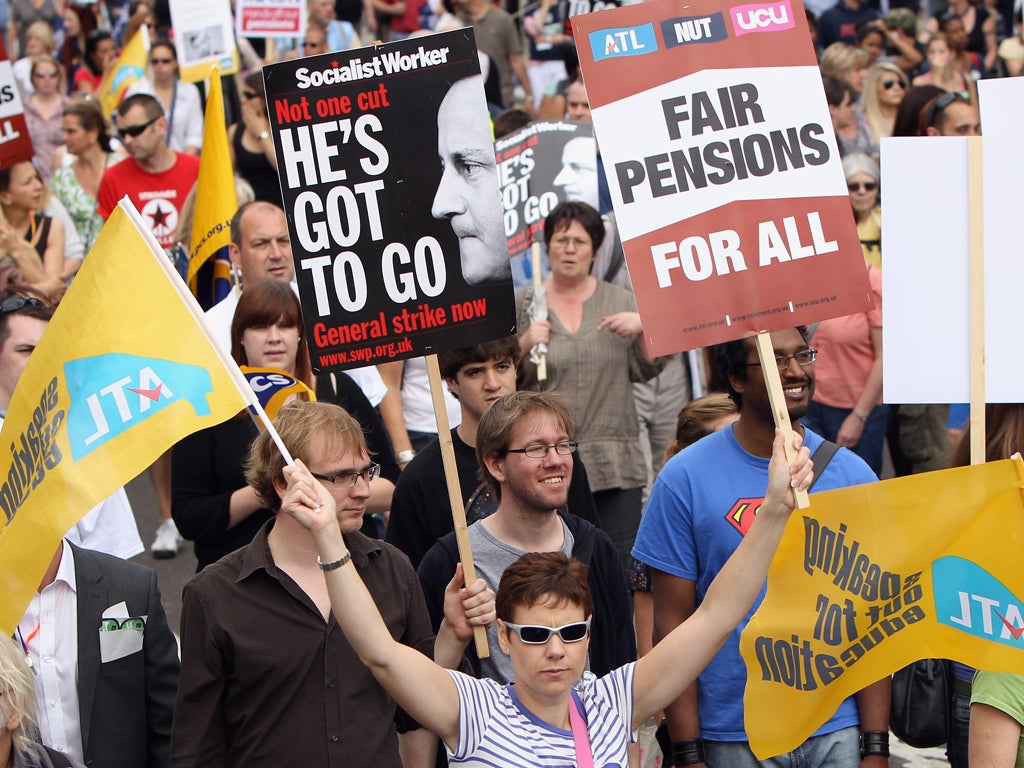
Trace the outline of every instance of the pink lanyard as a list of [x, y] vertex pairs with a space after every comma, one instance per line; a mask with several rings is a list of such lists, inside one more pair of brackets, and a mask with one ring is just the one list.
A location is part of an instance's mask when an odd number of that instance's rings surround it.
[[577, 768], [594, 768], [592, 750], [586, 723], [582, 715], [582, 704], [574, 693], [571, 697], [569, 712], [570, 727], [572, 732], [577, 762]]

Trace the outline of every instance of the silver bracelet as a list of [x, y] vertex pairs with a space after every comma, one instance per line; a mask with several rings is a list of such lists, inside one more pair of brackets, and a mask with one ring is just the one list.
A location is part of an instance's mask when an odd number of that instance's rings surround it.
[[397, 463], [402, 464], [410, 462], [416, 455], [415, 451], [411, 449], [401, 451], [396, 454], [396, 459]]
[[317, 558], [317, 566], [323, 571], [333, 571], [343, 566], [351, 560], [351, 551], [347, 551], [338, 559], [331, 562], [325, 563], [320, 560], [319, 555]]

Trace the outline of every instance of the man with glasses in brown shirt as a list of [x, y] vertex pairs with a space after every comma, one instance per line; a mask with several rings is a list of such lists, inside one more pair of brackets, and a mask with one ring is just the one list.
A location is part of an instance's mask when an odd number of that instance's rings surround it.
[[[181, 630], [183, 668], [172, 737], [172, 767], [244, 765], [248, 768], [295, 766], [382, 768], [409, 768], [432, 765], [436, 739], [407, 719], [360, 661], [332, 616], [323, 572], [343, 563], [319, 563], [306, 530], [280, 508], [280, 494], [284, 494], [283, 459], [271, 440], [256, 440], [249, 456], [247, 479], [267, 506], [278, 511], [249, 544], [206, 568], [186, 586], [183, 596]], [[359, 534], [371, 482], [380, 468], [369, 459], [363, 434], [357, 422], [338, 406], [320, 402], [288, 404], [274, 423], [290, 454], [304, 463], [336, 501], [338, 521], [353, 559], [395, 639], [432, 656], [434, 637], [420, 588], [408, 559], [391, 546]], [[454, 582], [448, 586], [446, 618], [464, 625], [469, 611], [478, 616], [494, 597], [481, 580], [461, 592]], [[438, 658], [438, 663], [455, 667], [461, 658]]]

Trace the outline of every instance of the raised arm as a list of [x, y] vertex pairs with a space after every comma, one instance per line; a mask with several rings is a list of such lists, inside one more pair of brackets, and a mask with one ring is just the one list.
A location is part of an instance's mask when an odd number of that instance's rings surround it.
[[782, 432], [776, 430], [766, 495], [753, 524], [741, 543], [711, 584], [704, 599], [691, 617], [671, 632], [636, 664], [634, 682], [635, 703], [633, 727], [638, 728], [646, 719], [672, 702], [693, 682], [719, 649], [730, 632], [740, 623], [759, 593], [789, 517], [794, 507], [793, 488], [806, 489], [810, 484], [812, 466], [807, 449], [800, 446], [800, 437], [794, 433], [794, 446], [800, 450], [792, 466], [786, 460]]
[[[333, 613], [350, 644], [378, 681], [408, 713], [422, 725], [439, 736], [451, 747], [455, 747], [458, 733], [459, 699], [454, 683], [445, 670], [423, 654], [396, 641], [391, 635], [354, 565], [349, 560], [340, 567], [324, 572]], [[337, 522], [334, 498], [326, 493], [300, 460], [283, 470], [288, 484], [282, 496], [282, 508], [311, 532], [321, 562], [332, 563], [343, 559], [348, 553]]]

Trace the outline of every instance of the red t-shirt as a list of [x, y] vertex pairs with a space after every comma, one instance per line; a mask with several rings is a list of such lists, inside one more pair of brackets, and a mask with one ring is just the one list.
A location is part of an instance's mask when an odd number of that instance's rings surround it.
[[161, 173], [150, 173], [141, 169], [131, 157], [108, 168], [103, 175], [98, 192], [98, 211], [104, 219], [108, 218], [120, 199], [127, 194], [149, 226], [163, 248], [173, 246], [173, 235], [177, 227], [181, 208], [187, 196], [198, 177], [199, 157], [176, 152], [177, 158], [175, 164], [169, 169]]

